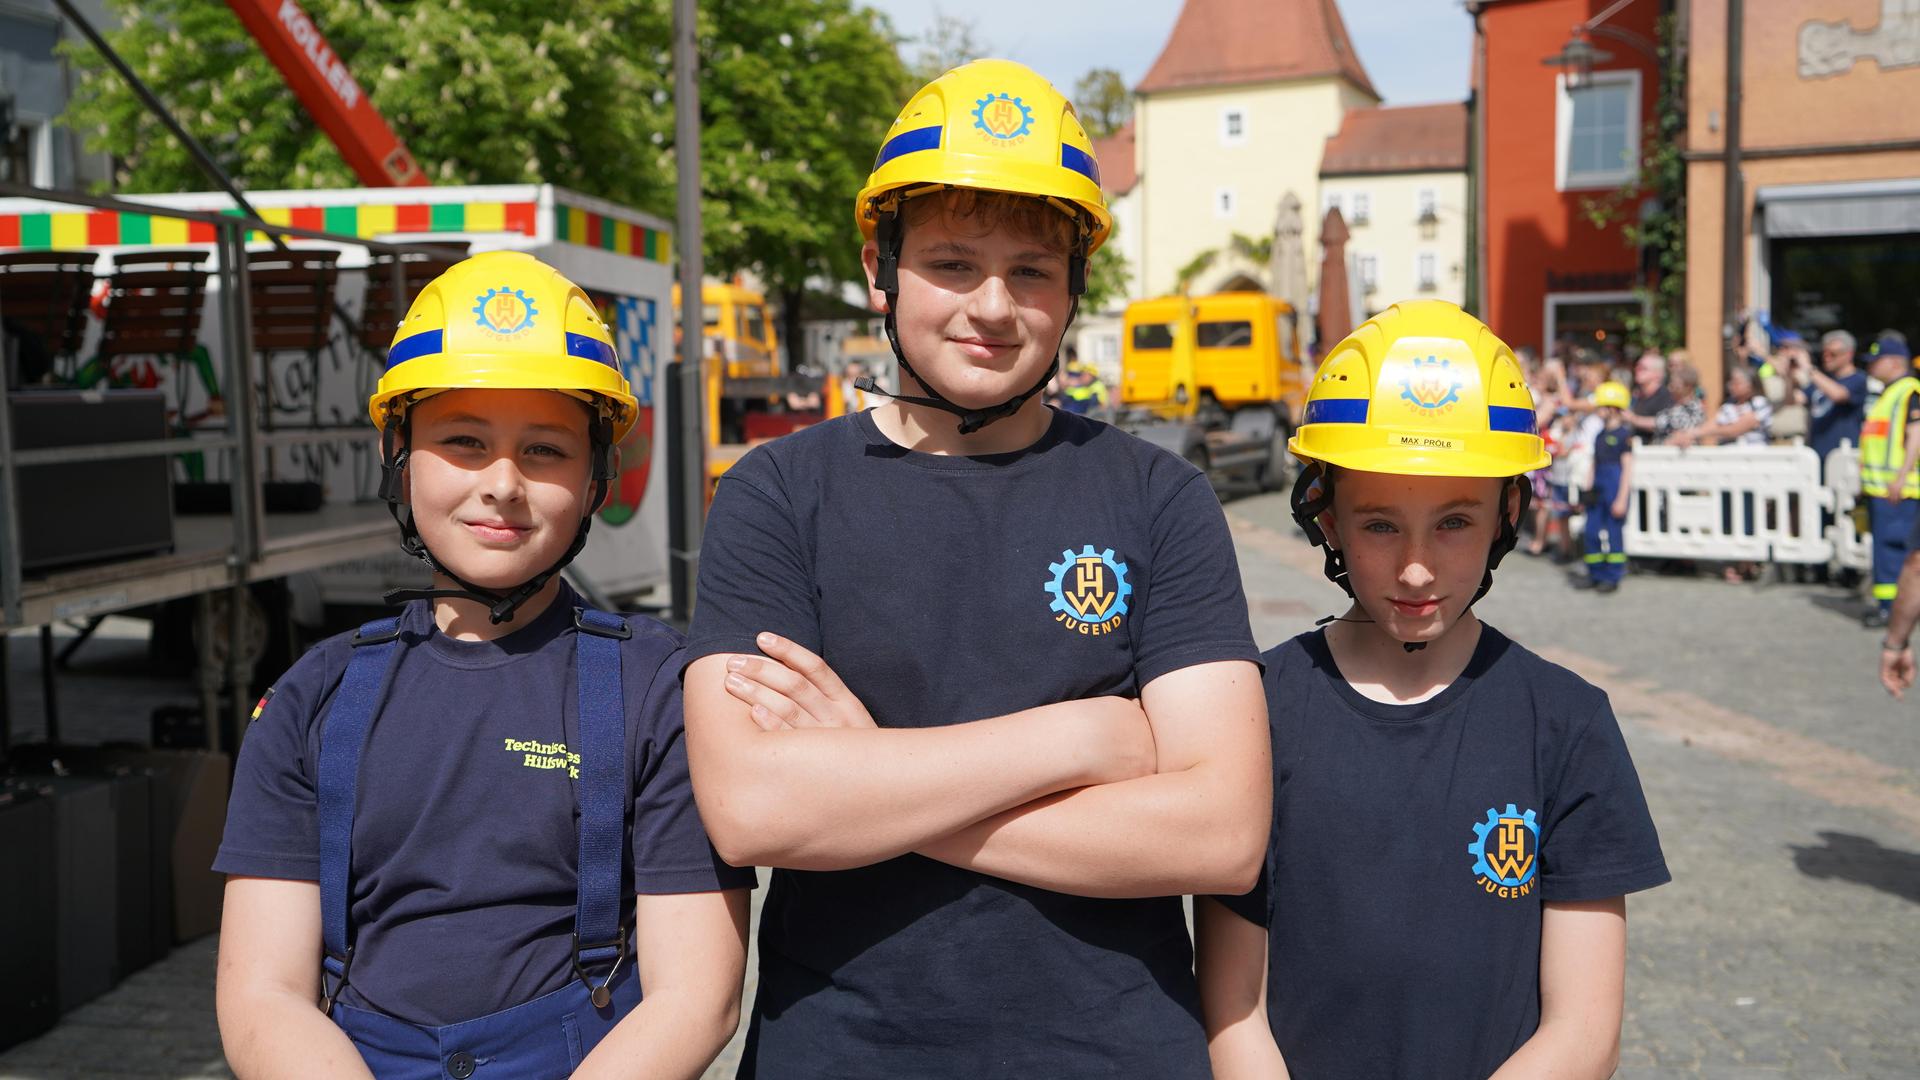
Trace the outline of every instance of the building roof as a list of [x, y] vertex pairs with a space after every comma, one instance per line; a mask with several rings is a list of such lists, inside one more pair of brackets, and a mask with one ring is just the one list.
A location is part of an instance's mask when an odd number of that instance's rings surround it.
[[1349, 109], [1338, 132], [1327, 140], [1320, 169], [1321, 176], [1466, 170], [1467, 164], [1468, 120], [1465, 102], [1413, 106]]
[[1095, 158], [1099, 163], [1102, 189], [1110, 197], [1118, 197], [1126, 194], [1133, 189], [1138, 180], [1135, 149], [1135, 131], [1133, 120], [1129, 121], [1110, 136], [1093, 140]]
[[1145, 93], [1283, 80], [1341, 76], [1375, 98], [1379, 98], [1348, 35], [1335, 0], [1184, 0], [1182, 11], [1160, 55], [1135, 91]]

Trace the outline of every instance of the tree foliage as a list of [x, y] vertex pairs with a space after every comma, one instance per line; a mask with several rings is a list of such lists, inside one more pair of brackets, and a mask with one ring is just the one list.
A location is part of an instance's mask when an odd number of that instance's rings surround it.
[[1666, 351], [1685, 344], [1686, 249], [1686, 168], [1683, 155], [1686, 126], [1686, 73], [1677, 42], [1678, 21], [1672, 13], [1659, 19], [1657, 55], [1661, 74], [1654, 114], [1642, 137], [1642, 161], [1637, 174], [1620, 188], [1601, 198], [1584, 200], [1583, 209], [1597, 229], [1619, 224], [1623, 242], [1640, 253], [1640, 280], [1634, 291], [1645, 312], [1630, 312], [1623, 318], [1628, 334], [1639, 343]]
[[[672, 219], [675, 185], [669, 0], [585, 0], [564, 4], [526, 0], [436, 0], [394, 5], [375, 0], [305, 0], [306, 10], [435, 184], [551, 182]], [[885, 18], [845, 0], [732, 0], [703, 7], [697, 37], [702, 65], [702, 197], [707, 268], [718, 275], [753, 268], [781, 290], [817, 274], [846, 280], [859, 272], [851, 201], [909, 83]], [[353, 187], [358, 181], [227, 6], [195, 0], [110, 0], [122, 26], [111, 43], [245, 188]], [[115, 187], [127, 192], [197, 190], [211, 186], [186, 153], [91, 50], [82, 45], [69, 51], [81, 76], [66, 120], [116, 161]]]
[[917, 38], [920, 46], [909, 71], [916, 87], [932, 81], [953, 68], [993, 54], [993, 46], [981, 38], [975, 21], [952, 15], [936, 7], [932, 24], [926, 33]]
[[1216, 264], [1222, 256], [1231, 253], [1263, 269], [1271, 262], [1274, 238], [1270, 235], [1256, 239], [1235, 231], [1230, 236], [1228, 245], [1223, 248], [1213, 248], [1202, 250], [1175, 272], [1175, 291], [1183, 295], [1189, 292], [1193, 284]]
[[1089, 312], [1100, 312], [1108, 310], [1118, 302], [1124, 301], [1130, 293], [1132, 271], [1117, 242], [1120, 225], [1116, 222], [1106, 242], [1089, 260], [1086, 290], [1081, 299], [1082, 309]]
[[1092, 138], [1104, 138], [1123, 128], [1132, 116], [1132, 95], [1118, 71], [1108, 68], [1095, 68], [1084, 75], [1075, 83], [1074, 98], [1077, 113]]

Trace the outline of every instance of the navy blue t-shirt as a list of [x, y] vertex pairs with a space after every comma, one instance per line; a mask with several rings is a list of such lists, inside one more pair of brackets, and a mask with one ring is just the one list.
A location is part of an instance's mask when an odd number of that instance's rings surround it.
[[1619, 465], [1624, 457], [1632, 452], [1632, 442], [1634, 434], [1631, 428], [1623, 423], [1617, 426], [1603, 429], [1595, 436], [1593, 455], [1594, 464], [1596, 468]]
[[[1179, 458], [1087, 417], [1055, 412], [1044, 438], [1021, 452], [975, 457], [939, 456], [902, 449], [884, 438], [866, 412], [812, 427], [753, 450], [721, 479], [706, 528], [689, 656], [755, 652], [754, 634], [769, 629], [820, 653], [884, 727], [939, 727], [1097, 695], [1137, 695], [1144, 684], [1175, 669], [1218, 660], [1257, 661], [1231, 538], [1206, 477]], [[759, 986], [741, 1076], [862, 1078], [1103, 1077], [1206, 1078], [1209, 1068], [1180, 899], [1088, 899], [1028, 887], [910, 855], [848, 872], [775, 871], [761, 921]]]
[[1301, 635], [1267, 652], [1265, 678], [1275, 755], [1275, 820], [1262, 882], [1252, 893], [1221, 902], [1269, 930], [1268, 1009], [1276, 1041], [1295, 1080], [1481, 1080], [1531, 1037], [1539, 1024], [1539, 964], [1543, 902], [1604, 899], [1656, 886], [1670, 878], [1633, 764], [1604, 692], [1484, 626], [1475, 652], [1459, 679], [1427, 702], [1403, 706], [1375, 702], [1354, 691], [1334, 665], [1322, 630]]
[[1865, 372], [1857, 370], [1849, 374], [1835, 378], [1849, 391], [1849, 400], [1839, 403], [1826, 394], [1816, 381], [1807, 386], [1809, 424], [1807, 443], [1820, 456], [1823, 467], [1826, 456], [1844, 440], [1858, 446], [1866, 410], [1869, 404], [1868, 377]]
[[[436, 632], [428, 601], [414, 601], [402, 613], [404, 651], [363, 750], [353, 831], [350, 927], [356, 952], [343, 1002], [422, 1024], [444, 1026], [519, 1005], [565, 985], [571, 977], [578, 849], [572, 746], [578, 741], [573, 611], [582, 601], [563, 585], [559, 598], [525, 626], [495, 641], [459, 641]], [[621, 643], [626, 743], [630, 765], [630, 852], [623, 870], [623, 919], [631, 918], [633, 893], [668, 894], [753, 887], [753, 873], [722, 864], [710, 846], [692, 797], [683, 741], [679, 635], [652, 619], [629, 615], [633, 638]], [[351, 633], [315, 645], [277, 682], [240, 748], [224, 838], [213, 869], [229, 874], [300, 880], [319, 879], [315, 772], [323, 723], [349, 659]]]

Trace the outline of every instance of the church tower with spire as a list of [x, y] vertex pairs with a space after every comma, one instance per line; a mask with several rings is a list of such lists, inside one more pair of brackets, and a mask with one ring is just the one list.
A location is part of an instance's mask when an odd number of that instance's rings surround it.
[[[1323, 149], [1349, 109], [1376, 106], [1380, 100], [1349, 37], [1335, 0], [1187, 0], [1158, 58], [1137, 87], [1134, 132], [1141, 228], [1135, 284], [1140, 296], [1174, 292], [1180, 271], [1204, 251], [1227, 249], [1235, 232], [1257, 240], [1272, 236], [1282, 200], [1291, 192], [1306, 210], [1302, 241], [1308, 267], [1317, 266], [1319, 221], [1318, 177]], [[1195, 292], [1212, 291], [1254, 268], [1224, 260], [1194, 282]]]

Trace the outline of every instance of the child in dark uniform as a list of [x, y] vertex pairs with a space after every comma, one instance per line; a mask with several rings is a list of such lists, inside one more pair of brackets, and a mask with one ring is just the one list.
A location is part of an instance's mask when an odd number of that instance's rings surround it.
[[637, 413], [606, 327], [581, 289], [528, 255], [499, 251], [463, 261], [424, 288], [399, 329], [369, 411], [383, 435], [386, 495], [402, 528], [403, 546], [433, 568], [435, 589], [418, 591], [399, 615], [320, 643], [295, 664], [261, 703], [239, 754], [227, 827], [215, 868], [228, 874], [218, 976], [218, 1017], [229, 1062], [241, 1077], [298, 1070], [327, 1077], [699, 1077], [736, 1028], [744, 960], [746, 895], [754, 876], [718, 862], [693, 805], [682, 738], [679, 635], [651, 619], [592, 611], [557, 574], [583, 546], [591, 516], [617, 475], [617, 448]]
[[1597, 388], [1592, 398], [1602, 425], [1594, 440], [1585, 525], [1585, 559], [1588, 575], [1576, 585], [1605, 594], [1616, 591], [1625, 575], [1628, 559], [1624, 544], [1624, 526], [1630, 503], [1633, 458], [1632, 449], [1633, 431], [1624, 418], [1631, 399], [1627, 388], [1619, 382], [1606, 382]]
[[999, 1077], [1205, 1079], [1209, 1068], [1180, 893], [1241, 891], [1255, 879], [1267, 831], [1270, 779], [1264, 711], [1243, 594], [1225, 518], [1204, 474], [1178, 457], [1089, 418], [1047, 408], [1042, 400], [1092, 254], [1110, 230], [1088, 139], [1065, 98], [1032, 71], [1005, 61], [975, 61], [936, 80], [906, 104], [856, 205], [873, 296], [897, 352], [902, 395], [882, 407], [815, 426], [752, 450], [721, 478], [706, 527], [686, 684], [690, 764], [702, 812], [724, 857], [775, 867], [761, 922], [759, 984], [740, 1075], [798, 1080]]
[[1469, 610], [1514, 542], [1527, 499], [1525, 473], [1546, 463], [1531, 399], [1512, 354], [1486, 327], [1450, 304], [1431, 301], [1396, 304], [1336, 346], [1319, 370], [1292, 450], [1309, 464], [1294, 493], [1296, 519], [1327, 552], [1327, 572], [1354, 600], [1344, 616], [1265, 653], [1276, 796], [1266, 868], [1252, 893], [1197, 902], [1197, 963], [1216, 1075], [1223, 1080], [1461, 1080], [1610, 1076], [1617, 1058], [1625, 970], [1625, 895], [1669, 879], [1637, 777], [1605, 693], [1482, 624]]

